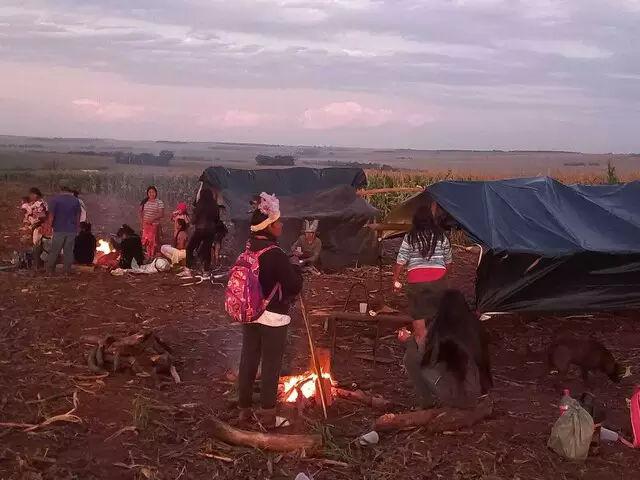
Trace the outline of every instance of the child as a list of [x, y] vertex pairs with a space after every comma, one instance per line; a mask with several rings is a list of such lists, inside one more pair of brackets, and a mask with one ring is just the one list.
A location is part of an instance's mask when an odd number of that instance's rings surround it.
[[407, 282], [407, 292], [409, 312], [413, 320], [413, 336], [419, 348], [423, 348], [427, 334], [428, 326], [435, 317], [442, 293], [446, 287], [446, 274], [452, 262], [452, 253], [450, 244], [444, 231], [436, 221], [433, 213], [435, 206], [422, 206], [416, 212], [413, 217], [411, 230], [405, 237], [398, 253], [396, 266], [393, 271], [393, 288], [397, 291], [403, 287], [398, 280], [403, 268], [408, 267]]
[[[28, 221], [31, 230], [32, 242], [35, 254], [40, 251], [41, 242], [43, 237], [51, 238], [50, 225], [45, 224], [48, 216], [48, 204], [44, 201], [42, 193], [38, 188], [34, 187], [29, 190], [29, 202], [31, 210], [29, 214]], [[35, 262], [36, 268], [39, 266], [39, 255], [38, 255]]]
[[178, 219], [177, 222], [179, 229], [174, 238], [174, 245], [162, 245], [160, 250], [162, 255], [171, 260], [172, 265], [178, 264], [186, 259], [186, 248], [188, 240], [188, 236], [187, 232], [188, 226], [184, 219]]
[[31, 202], [28, 196], [26, 196], [22, 198], [21, 204], [19, 208], [23, 210], [24, 212], [23, 222], [26, 226], [30, 224], [29, 219], [31, 215], [32, 211], [32, 207]]
[[93, 265], [95, 253], [97, 243], [96, 237], [91, 232], [92, 227], [90, 223], [86, 222], [80, 222], [80, 232], [76, 237], [74, 248], [74, 257], [75, 263], [82, 265]]
[[174, 225], [174, 240], [179, 233], [180, 227], [179, 220], [183, 220], [188, 227], [190, 223], [190, 216], [187, 211], [186, 203], [182, 202], [177, 205], [177, 206], [175, 211], [171, 213], [171, 220]]

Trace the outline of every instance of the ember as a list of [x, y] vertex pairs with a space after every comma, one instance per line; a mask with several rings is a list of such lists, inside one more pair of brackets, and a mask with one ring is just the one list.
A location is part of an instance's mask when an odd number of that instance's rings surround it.
[[[285, 401], [291, 403], [295, 402], [298, 398], [298, 391], [300, 391], [305, 398], [310, 398], [315, 395], [317, 386], [317, 374], [313, 373], [307, 373], [309, 374], [288, 377], [284, 382], [284, 391], [286, 396]], [[332, 385], [336, 384], [329, 373], [323, 373], [322, 378], [328, 380]]]
[[109, 242], [105, 240], [99, 238], [98, 243], [98, 244], [95, 251], [105, 254], [105, 255], [111, 253], [113, 250]]

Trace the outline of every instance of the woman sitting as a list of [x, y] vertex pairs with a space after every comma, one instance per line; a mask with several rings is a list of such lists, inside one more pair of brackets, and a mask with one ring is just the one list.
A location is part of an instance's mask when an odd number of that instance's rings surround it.
[[178, 264], [186, 259], [186, 248], [188, 241], [188, 225], [184, 219], [178, 219], [176, 222], [178, 228], [175, 235], [173, 245], [163, 245], [160, 250], [162, 255], [170, 260], [172, 265]]
[[144, 251], [141, 239], [130, 226], [124, 224], [118, 231], [116, 235], [121, 240], [112, 240], [112, 245], [118, 253], [118, 262], [117, 266], [122, 269], [131, 269], [133, 260], [140, 266], [144, 263]]
[[493, 385], [491, 372], [487, 334], [478, 317], [470, 310], [462, 292], [455, 290], [448, 290], [442, 296], [436, 318], [429, 330], [423, 355], [419, 353], [418, 345], [406, 329], [399, 331], [399, 340], [406, 342], [407, 351], [404, 360], [404, 365], [410, 380], [419, 396], [421, 408], [432, 408], [438, 405], [459, 408], [472, 408], [476, 406], [478, 398], [487, 393]]

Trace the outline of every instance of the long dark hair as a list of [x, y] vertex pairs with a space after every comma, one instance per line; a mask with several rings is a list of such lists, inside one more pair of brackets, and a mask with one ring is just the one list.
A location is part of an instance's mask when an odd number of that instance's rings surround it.
[[220, 216], [218, 205], [212, 191], [207, 188], [203, 188], [194, 209], [193, 222], [196, 226], [204, 224], [209, 225], [214, 225], [219, 220]]
[[178, 237], [181, 232], [186, 231], [187, 231], [188, 227], [187, 223], [184, 219], [180, 218], [176, 222], [179, 228], [178, 229], [174, 238], [174, 246], [177, 246]]
[[158, 194], [157, 188], [154, 186], [149, 186], [146, 190], [146, 195], [141, 202], [140, 205], [142, 208], [149, 200], [149, 194], [148, 196], [149, 191], [153, 190], [156, 194], [156, 198]]
[[475, 362], [479, 371], [482, 394], [486, 393], [493, 385], [488, 347], [489, 341], [488, 335], [477, 315], [471, 311], [463, 293], [458, 290], [446, 290], [441, 298], [435, 320], [429, 330], [422, 362], [423, 366], [432, 365], [443, 361], [459, 382], [463, 383], [466, 377], [469, 360]]
[[422, 257], [429, 259], [433, 256], [438, 242], [442, 242], [445, 237], [444, 231], [437, 223], [435, 219], [430, 206], [421, 206], [414, 214], [412, 221], [412, 227], [408, 235], [408, 241], [410, 246], [415, 249], [418, 249]]

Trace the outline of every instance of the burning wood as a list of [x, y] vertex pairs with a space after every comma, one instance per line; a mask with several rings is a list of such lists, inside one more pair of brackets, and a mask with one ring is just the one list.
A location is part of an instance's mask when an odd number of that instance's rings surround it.
[[99, 238], [98, 243], [96, 248], [96, 252], [101, 253], [105, 255], [111, 253], [115, 251], [111, 246], [111, 244], [107, 241]]
[[[300, 392], [304, 398], [310, 399], [310, 398], [315, 397], [318, 381], [317, 383], [318, 377], [315, 373], [308, 373], [303, 375], [286, 377], [283, 383], [284, 387], [284, 392], [283, 397], [285, 402], [294, 403], [298, 400], [299, 395], [298, 392]], [[328, 380], [332, 386], [336, 384], [329, 373], [322, 373], [323, 380]]]

